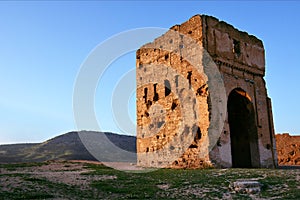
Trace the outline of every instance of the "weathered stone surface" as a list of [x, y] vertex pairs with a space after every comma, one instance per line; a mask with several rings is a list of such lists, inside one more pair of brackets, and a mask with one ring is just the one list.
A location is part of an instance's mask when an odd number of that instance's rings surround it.
[[278, 164], [281, 165], [300, 165], [300, 136], [292, 136], [287, 133], [283, 133], [285, 134], [276, 134], [276, 144], [278, 156]]
[[[136, 66], [137, 92], [137, 141], [138, 165], [152, 167], [195, 168], [210, 166], [221, 167], [276, 167], [277, 162], [272, 115], [271, 101], [268, 97], [264, 79], [265, 69], [264, 47], [262, 41], [244, 32], [239, 31], [232, 26], [213, 17], [202, 15], [197, 15], [182, 24], [173, 26], [170, 30], [153, 42], [142, 46], [137, 52]], [[224, 120], [222, 124], [215, 118]]]
[[229, 185], [229, 188], [233, 191], [238, 193], [255, 194], [260, 193], [261, 189], [261, 185], [258, 181], [252, 180], [237, 180]]

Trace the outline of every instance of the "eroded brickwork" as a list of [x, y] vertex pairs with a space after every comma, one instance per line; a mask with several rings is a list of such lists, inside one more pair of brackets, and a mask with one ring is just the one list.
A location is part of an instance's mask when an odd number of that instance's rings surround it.
[[281, 165], [300, 165], [300, 136], [292, 136], [287, 133], [283, 134], [276, 134], [276, 143], [278, 155], [278, 164]]
[[[137, 73], [137, 141], [138, 164], [142, 166], [155, 167], [190, 168], [197, 168], [205, 166], [228, 167], [273, 167], [277, 165], [271, 105], [270, 99], [268, 98], [264, 79], [265, 69], [264, 48], [261, 40], [244, 32], [239, 31], [230, 25], [215, 18], [203, 15], [196, 15], [183, 24], [174, 26], [166, 33], [151, 43], [145, 45], [138, 50], [136, 55]], [[216, 125], [212, 123], [214, 119], [213, 110], [213, 98], [220, 89], [212, 89], [212, 80], [214, 76], [208, 71], [212, 68], [206, 66], [210, 58], [216, 67], [215, 71], [219, 72], [223, 84], [225, 97], [220, 97], [219, 101], [226, 104], [226, 113], [217, 113], [225, 119], [216, 141], [212, 139], [216, 135], [212, 130]]]

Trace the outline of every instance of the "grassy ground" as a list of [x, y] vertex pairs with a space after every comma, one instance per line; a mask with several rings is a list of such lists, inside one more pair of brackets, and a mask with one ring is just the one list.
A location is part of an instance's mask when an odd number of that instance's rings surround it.
[[[11, 164], [0, 165], [0, 199], [300, 199], [300, 170], [295, 169], [291, 170], [249, 169], [216, 169], [194, 170], [182, 170], [162, 169], [146, 173], [131, 173], [115, 170], [101, 165], [84, 163], [64, 162], [57, 163], [53, 162], [45, 162], [43, 163]], [[243, 194], [232, 191], [229, 187], [230, 183], [240, 179], [251, 179], [256, 180], [262, 184], [261, 192], [257, 194]]]

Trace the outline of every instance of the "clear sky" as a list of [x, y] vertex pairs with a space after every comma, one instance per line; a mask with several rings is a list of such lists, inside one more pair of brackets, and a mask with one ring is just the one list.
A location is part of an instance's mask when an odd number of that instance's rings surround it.
[[[40, 142], [71, 130], [76, 130], [73, 114], [72, 99], [74, 84], [81, 65], [95, 47], [110, 37], [121, 32], [136, 28], [151, 27], [168, 28], [175, 24], [180, 24], [196, 14], [204, 14], [214, 16], [233, 25], [240, 30], [246, 31], [263, 40], [266, 52], [266, 77], [268, 93], [272, 100], [276, 133], [289, 132], [293, 134], [300, 134], [300, 123], [299, 119], [300, 107], [298, 102], [300, 81], [299, 49], [300, 23], [300, 2], [278, 1], [199, 1], [195, 2], [175, 1], [118, 2], [114, 1], [109, 2], [101, 1], [81, 2], [75, 1], [51, 2], [4, 2], [0, 1], [0, 8], [0, 144], [26, 142]], [[111, 111], [111, 95], [116, 82], [127, 72], [135, 68], [135, 57], [134, 52], [121, 57], [112, 64], [102, 82], [100, 80], [95, 97], [96, 101], [95, 106], [97, 119], [102, 121], [104, 131], [121, 132], [115, 124]], [[133, 97], [129, 104], [130, 116], [134, 122], [135, 108]]]

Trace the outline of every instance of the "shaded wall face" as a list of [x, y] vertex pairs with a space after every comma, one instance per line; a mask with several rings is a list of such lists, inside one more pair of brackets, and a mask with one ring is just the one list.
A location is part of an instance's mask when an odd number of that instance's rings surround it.
[[[274, 167], [274, 162], [276, 166], [276, 152], [274, 140], [272, 114], [269, 114], [271, 109], [267, 99], [268, 99], [264, 78], [265, 72], [265, 65], [264, 48], [262, 42], [258, 39], [244, 32], [241, 32], [224, 22], [221, 22], [214, 18], [208, 17], [204, 17], [203, 24], [203, 39], [204, 43], [203, 44], [218, 66], [222, 74], [228, 97], [229, 97], [230, 92], [236, 88], [242, 88], [248, 93], [252, 100], [257, 131], [257, 138], [258, 152], [259, 156], [250, 158], [252, 159], [252, 165], [256, 167]], [[220, 143], [210, 154], [214, 162], [226, 167], [232, 166], [232, 154], [230, 132], [228, 118], [225, 123], [223, 133], [220, 138]]]
[[265, 61], [264, 48], [262, 43], [259, 39], [244, 32], [239, 31], [230, 25], [225, 23], [226, 22], [221, 22], [214, 18], [208, 17], [204, 17], [203, 24], [204, 40], [204, 46], [213, 58], [217, 58], [221, 61], [225, 61], [229, 64], [233, 64], [237, 67], [245, 71], [255, 74], [259, 75], [264, 76], [265, 70]]

